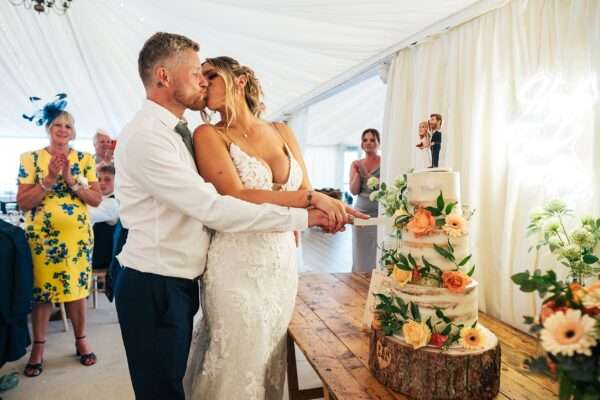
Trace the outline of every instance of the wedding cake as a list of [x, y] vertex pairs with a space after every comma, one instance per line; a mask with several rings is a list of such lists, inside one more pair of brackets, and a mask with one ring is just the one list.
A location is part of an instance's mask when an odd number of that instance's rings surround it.
[[372, 326], [370, 366], [379, 380], [393, 389], [417, 399], [494, 399], [499, 390], [500, 350], [496, 336], [478, 322], [478, 282], [472, 277], [475, 271], [470, 251], [469, 222], [472, 212], [461, 204], [459, 174], [449, 169], [437, 168], [408, 173], [391, 185], [381, 184], [374, 197], [380, 201], [391, 218], [392, 227], [390, 237], [383, 241], [379, 267], [373, 271], [366, 314]]

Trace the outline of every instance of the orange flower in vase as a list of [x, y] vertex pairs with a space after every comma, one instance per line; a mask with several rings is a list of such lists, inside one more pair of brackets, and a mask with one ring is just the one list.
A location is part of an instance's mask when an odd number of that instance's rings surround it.
[[460, 271], [444, 271], [442, 275], [443, 287], [447, 288], [450, 292], [457, 293], [464, 293], [466, 287], [471, 281], [470, 277], [464, 273]]
[[560, 311], [565, 312], [568, 308], [564, 306], [559, 307], [555, 304], [554, 300], [550, 300], [542, 305], [542, 308], [540, 312], [540, 323], [543, 324], [546, 319], [555, 313]]
[[424, 236], [428, 235], [435, 231], [436, 227], [436, 221], [431, 212], [425, 209], [421, 208], [416, 210], [413, 217], [407, 225], [407, 229], [411, 232], [417, 237]]

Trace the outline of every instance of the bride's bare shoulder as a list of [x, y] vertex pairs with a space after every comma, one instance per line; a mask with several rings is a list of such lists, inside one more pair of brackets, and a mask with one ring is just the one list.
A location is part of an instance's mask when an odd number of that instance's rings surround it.
[[223, 134], [222, 129], [216, 126], [209, 124], [203, 124], [194, 129], [193, 137], [194, 143], [211, 144], [223, 143], [228, 144], [227, 137]]

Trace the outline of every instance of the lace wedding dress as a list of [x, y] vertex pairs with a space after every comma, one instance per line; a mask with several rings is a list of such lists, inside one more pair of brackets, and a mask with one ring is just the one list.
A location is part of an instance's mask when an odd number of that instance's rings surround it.
[[[292, 232], [278, 233], [223, 233], [217, 232], [210, 245], [206, 271], [203, 277], [203, 323], [195, 329], [185, 381], [187, 397], [194, 400], [282, 399], [286, 365], [286, 331], [292, 315], [297, 289], [296, 250]], [[272, 172], [266, 163], [246, 153], [232, 142], [229, 151], [244, 186], [253, 189], [274, 190]], [[291, 191], [299, 189], [303, 178], [302, 169], [288, 150], [290, 170], [287, 182], [279, 189]]]

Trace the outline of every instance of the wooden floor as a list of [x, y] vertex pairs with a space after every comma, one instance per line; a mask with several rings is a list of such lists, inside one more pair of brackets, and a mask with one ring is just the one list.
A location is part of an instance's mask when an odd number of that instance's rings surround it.
[[300, 273], [309, 272], [327, 272], [331, 273], [340, 272], [350, 272], [352, 268], [352, 232], [351, 228], [333, 235], [324, 233], [319, 229], [306, 229], [302, 234], [301, 248], [302, 252], [302, 264], [298, 268]]

